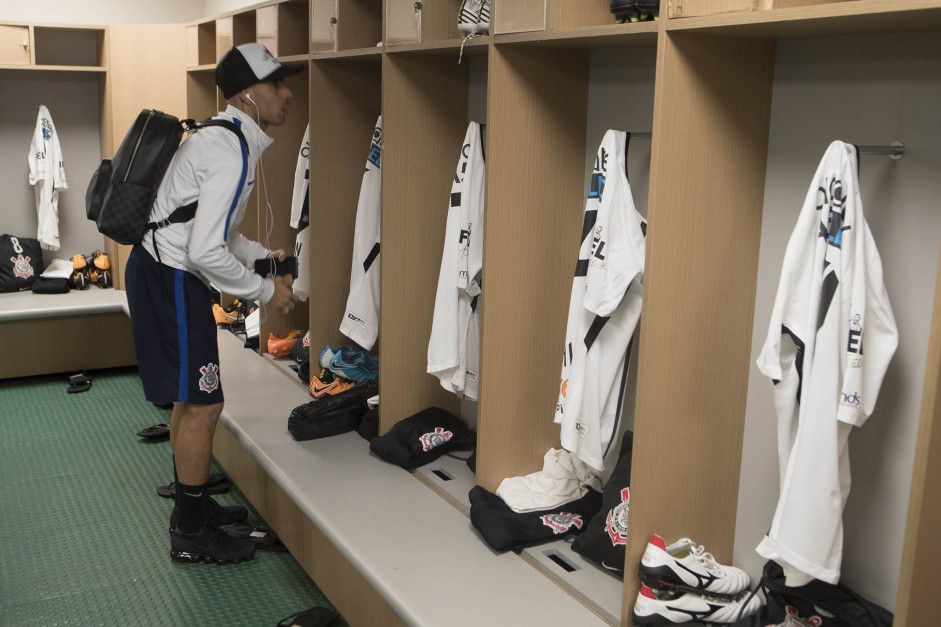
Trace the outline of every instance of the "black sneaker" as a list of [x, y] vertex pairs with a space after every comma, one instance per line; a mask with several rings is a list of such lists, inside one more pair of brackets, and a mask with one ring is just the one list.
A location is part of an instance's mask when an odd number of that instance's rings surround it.
[[255, 544], [250, 540], [236, 538], [208, 525], [195, 534], [186, 534], [176, 529], [171, 532], [170, 537], [171, 550], [170, 555], [174, 561], [193, 563], [202, 561], [215, 562], [221, 564], [252, 560], [255, 553]]
[[[246, 522], [248, 515], [247, 509], [241, 505], [225, 506], [218, 504], [215, 500], [208, 496], [206, 496], [207, 501], [208, 525], [215, 528], [227, 525]], [[175, 505], [171, 513], [169, 530], [172, 533], [176, 526], [178, 514], [178, 509]]]

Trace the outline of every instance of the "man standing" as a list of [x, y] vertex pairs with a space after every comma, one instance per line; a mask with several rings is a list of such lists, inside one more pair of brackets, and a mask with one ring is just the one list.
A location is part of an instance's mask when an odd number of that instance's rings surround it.
[[157, 403], [173, 402], [171, 433], [177, 502], [171, 515], [171, 559], [184, 562], [213, 561], [222, 563], [249, 560], [255, 555], [252, 541], [230, 537], [217, 527], [246, 520], [247, 510], [239, 506], [220, 506], [204, 492], [210, 469], [213, 435], [224, 401], [219, 369], [217, 331], [211, 308], [210, 283], [220, 291], [248, 301], [257, 300], [285, 313], [295, 305], [291, 276], [263, 278], [249, 269], [258, 258], [285, 259], [283, 250], [272, 251], [238, 233], [255, 179], [255, 166], [272, 140], [265, 132], [269, 125], [283, 125], [292, 94], [282, 79], [301, 70], [280, 65], [265, 47], [254, 42], [233, 48], [217, 63], [216, 82], [228, 104], [226, 110], [214, 117], [235, 124], [242, 136], [233, 129], [213, 125], [196, 131], [176, 152], [159, 189], [149, 220], [156, 223], [168, 217], [176, 208], [198, 202], [194, 219], [160, 227], [133, 248], [124, 273], [140, 374], [147, 400]]

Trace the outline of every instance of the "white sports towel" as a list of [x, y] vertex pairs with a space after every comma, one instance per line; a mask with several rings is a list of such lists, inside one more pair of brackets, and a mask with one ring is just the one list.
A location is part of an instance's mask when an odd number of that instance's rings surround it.
[[506, 478], [499, 485], [496, 492], [511, 509], [520, 513], [554, 508], [582, 497], [589, 487], [598, 491], [602, 490], [600, 474], [568, 451], [560, 449], [551, 449], [545, 454], [543, 470], [519, 477]]

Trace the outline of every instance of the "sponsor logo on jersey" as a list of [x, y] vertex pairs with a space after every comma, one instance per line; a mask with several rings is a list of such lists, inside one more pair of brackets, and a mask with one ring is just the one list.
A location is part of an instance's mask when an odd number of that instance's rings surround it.
[[549, 514], [539, 517], [543, 525], [549, 527], [556, 536], [567, 532], [570, 528], [574, 526], [580, 530], [584, 523], [581, 515], [563, 512]]
[[842, 393], [842, 399], [841, 403], [846, 406], [855, 407], [859, 406], [861, 402], [861, 397], [858, 392], [854, 392], [850, 394]]
[[467, 369], [466, 372], [466, 381], [473, 383], [477, 382], [478, 376], [478, 372]]
[[362, 318], [351, 312], [346, 312], [346, 318], [350, 321], [354, 323], [363, 328], [367, 327], [367, 321]]
[[434, 432], [427, 433], [420, 436], [419, 441], [421, 443], [423, 451], [426, 452], [430, 451], [435, 448], [446, 443], [452, 439], [453, 433], [441, 427], [436, 427]]
[[9, 258], [13, 264], [13, 273], [16, 278], [27, 279], [33, 276], [34, 270], [30, 262], [32, 258], [28, 256], [24, 257], [21, 253], [14, 257]]
[[629, 487], [625, 487], [621, 492], [621, 502], [609, 511], [607, 515], [604, 529], [608, 535], [613, 545], [626, 545], [627, 538], [630, 494]]
[[200, 372], [199, 387], [200, 391], [208, 394], [213, 392], [218, 388], [220, 383], [218, 374], [219, 372], [219, 366], [212, 363], [210, 363], [205, 366], [201, 367], [199, 371]]
[[382, 129], [379, 127], [375, 127], [372, 139], [370, 150], [367, 156], [367, 160], [381, 170], [382, 135]]
[[580, 438], [586, 437], [591, 428], [588, 425], [580, 421], [575, 423], [574, 429]]
[[43, 117], [41, 121], [42, 133], [44, 141], [49, 141], [54, 131], [53, 130], [51, 122], [48, 118]]
[[852, 368], [861, 368], [863, 361], [863, 331], [860, 314], [855, 314], [850, 320], [850, 327], [848, 333], [846, 366]]

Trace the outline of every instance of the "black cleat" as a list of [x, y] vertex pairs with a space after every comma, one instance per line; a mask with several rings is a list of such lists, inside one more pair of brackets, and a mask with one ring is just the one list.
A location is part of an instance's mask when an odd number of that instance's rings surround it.
[[199, 532], [192, 534], [186, 534], [176, 529], [171, 532], [170, 537], [171, 548], [170, 553], [171, 559], [178, 562], [193, 563], [204, 561], [222, 564], [253, 560], [255, 552], [255, 545], [251, 540], [236, 538], [212, 527], [204, 526]]

